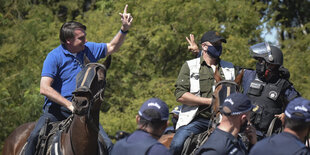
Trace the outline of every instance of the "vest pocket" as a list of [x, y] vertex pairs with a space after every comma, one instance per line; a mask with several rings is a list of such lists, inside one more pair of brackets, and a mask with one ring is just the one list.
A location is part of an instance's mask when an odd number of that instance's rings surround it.
[[248, 94], [256, 96], [260, 96], [264, 87], [263, 84], [256, 83], [252, 82], [248, 91]]
[[200, 89], [201, 93], [207, 93], [208, 95], [212, 93], [212, 87], [214, 82], [214, 78], [212, 77], [207, 77], [209, 76], [202, 74], [204, 75], [200, 76]]
[[259, 106], [258, 109], [251, 114], [251, 121], [257, 129], [263, 132], [264, 133], [266, 133], [268, 129], [271, 122], [275, 116], [273, 115], [279, 114], [283, 111], [282, 110], [278, 108], [269, 108], [261, 106]]

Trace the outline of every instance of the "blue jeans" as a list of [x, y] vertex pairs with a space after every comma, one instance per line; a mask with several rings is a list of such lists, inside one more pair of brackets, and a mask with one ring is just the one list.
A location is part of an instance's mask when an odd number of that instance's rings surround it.
[[169, 150], [172, 155], [180, 155], [182, 151], [185, 140], [192, 134], [198, 134], [203, 132], [207, 130], [208, 128], [209, 120], [202, 118], [198, 118], [196, 119], [195, 119], [190, 123], [187, 125], [183, 126], [178, 129], [177, 129], [170, 146], [170, 150]]
[[[49, 122], [53, 122], [60, 121], [64, 120], [71, 115], [71, 112], [66, 109], [65, 111], [64, 108], [61, 107], [61, 108], [62, 110], [59, 109], [60, 107], [56, 106], [45, 106], [43, 114], [41, 116], [37, 122], [34, 129], [33, 130], [28, 138], [26, 147], [25, 148], [25, 155], [33, 155], [35, 152], [36, 147], [38, 140], [39, 133], [41, 129], [45, 124], [45, 121], [48, 117], [49, 121]], [[109, 154], [111, 152], [113, 145], [113, 143], [105, 132], [101, 124], [99, 122], [99, 135], [101, 135], [104, 140], [105, 144], [106, 143]]]

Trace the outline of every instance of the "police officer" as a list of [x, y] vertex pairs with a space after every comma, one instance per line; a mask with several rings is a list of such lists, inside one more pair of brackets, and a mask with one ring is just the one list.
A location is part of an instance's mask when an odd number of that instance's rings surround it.
[[250, 155], [294, 155], [310, 155], [310, 150], [306, 147], [304, 143], [307, 138], [309, 134], [310, 126], [310, 101], [301, 97], [300, 97], [291, 101], [288, 105], [285, 111], [285, 127], [283, 132], [279, 134], [268, 137], [260, 141], [254, 145], [250, 152]]
[[125, 138], [117, 142], [114, 146], [112, 150], [112, 155], [122, 155], [126, 154], [131, 155], [168, 155], [170, 154], [167, 148], [163, 145], [157, 141], [161, 136], [165, 130], [168, 124], [169, 110], [167, 104], [163, 101], [157, 98], [152, 98], [144, 102], [139, 111], [136, 117], [136, 121], [138, 125], [138, 129], [128, 137]]
[[252, 145], [256, 143], [257, 139], [256, 138], [256, 131], [254, 127], [250, 125], [249, 120], [251, 111], [254, 106], [251, 103], [250, 99], [245, 95], [241, 93], [233, 93], [225, 99], [223, 104], [220, 108], [220, 112], [222, 113], [222, 120], [217, 128], [213, 132], [204, 144], [197, 150], [196, 155], [227, 155], [231, 154], [238, 155], [244, 155], [248, 153], [248, 151], [242, 141], [238, 136], [238, 133], [244, 132], [250, 141]]
[[[251, 117], [251, 121], [252, 123], [258, 131], [259, 138], [265, 137], [272, 120], [276, 117], [280, 118], [283, 122], [284, 115], [283, 112], [288, 102], [301, 95], [297, 92], [294, 88], [292, 83], [288, 81], [289, 75], [288, 70], [283, 67], [283, 54], [281, 50], [275, 46], [271, 46], [267, 43], [263, 42], [250, 47], [250, 54], [253, 58], [257, 60], [256, 67], [256, 71], [250, 70], [245, 70], [242, 85], [245, 94], [249, 96], [253, 104], [257, 106], [254, 111], [253, 115]], [[279, 121], [274, 124], [274, 131], [279, 131], [281, 128], [281, 121]]]

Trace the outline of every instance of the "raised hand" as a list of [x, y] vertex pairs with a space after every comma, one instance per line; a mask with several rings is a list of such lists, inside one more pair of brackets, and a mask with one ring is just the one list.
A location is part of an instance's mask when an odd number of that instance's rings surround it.
[[187, 36], [186, 39], [187, 40], [189, 44], [188, 49], [189, 50], [195, 55], [197, 55], [199, 53], [199, 49], [196, 43], [195, 42], [194, 35], [192, 34], [190, 34], [190, 40]]
[[122, 27], [122, 31], [126, 31], [125, 32], [129, 30], [130, 27], [133, 20], [133, 18], [130, 13], [127, 13], [128, 4], [127, 6], [127, 3], [124, 9], [124, 12], [123, 13], [119, 13], [120, 17], [121, 15]]

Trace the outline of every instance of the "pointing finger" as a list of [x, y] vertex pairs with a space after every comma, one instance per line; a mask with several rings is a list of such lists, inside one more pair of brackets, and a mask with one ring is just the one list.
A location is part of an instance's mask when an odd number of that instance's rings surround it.
[[128, 6], [127, 3], [124, 9], [124, 14], [128, 13], [127, 12], [127, 8]]

